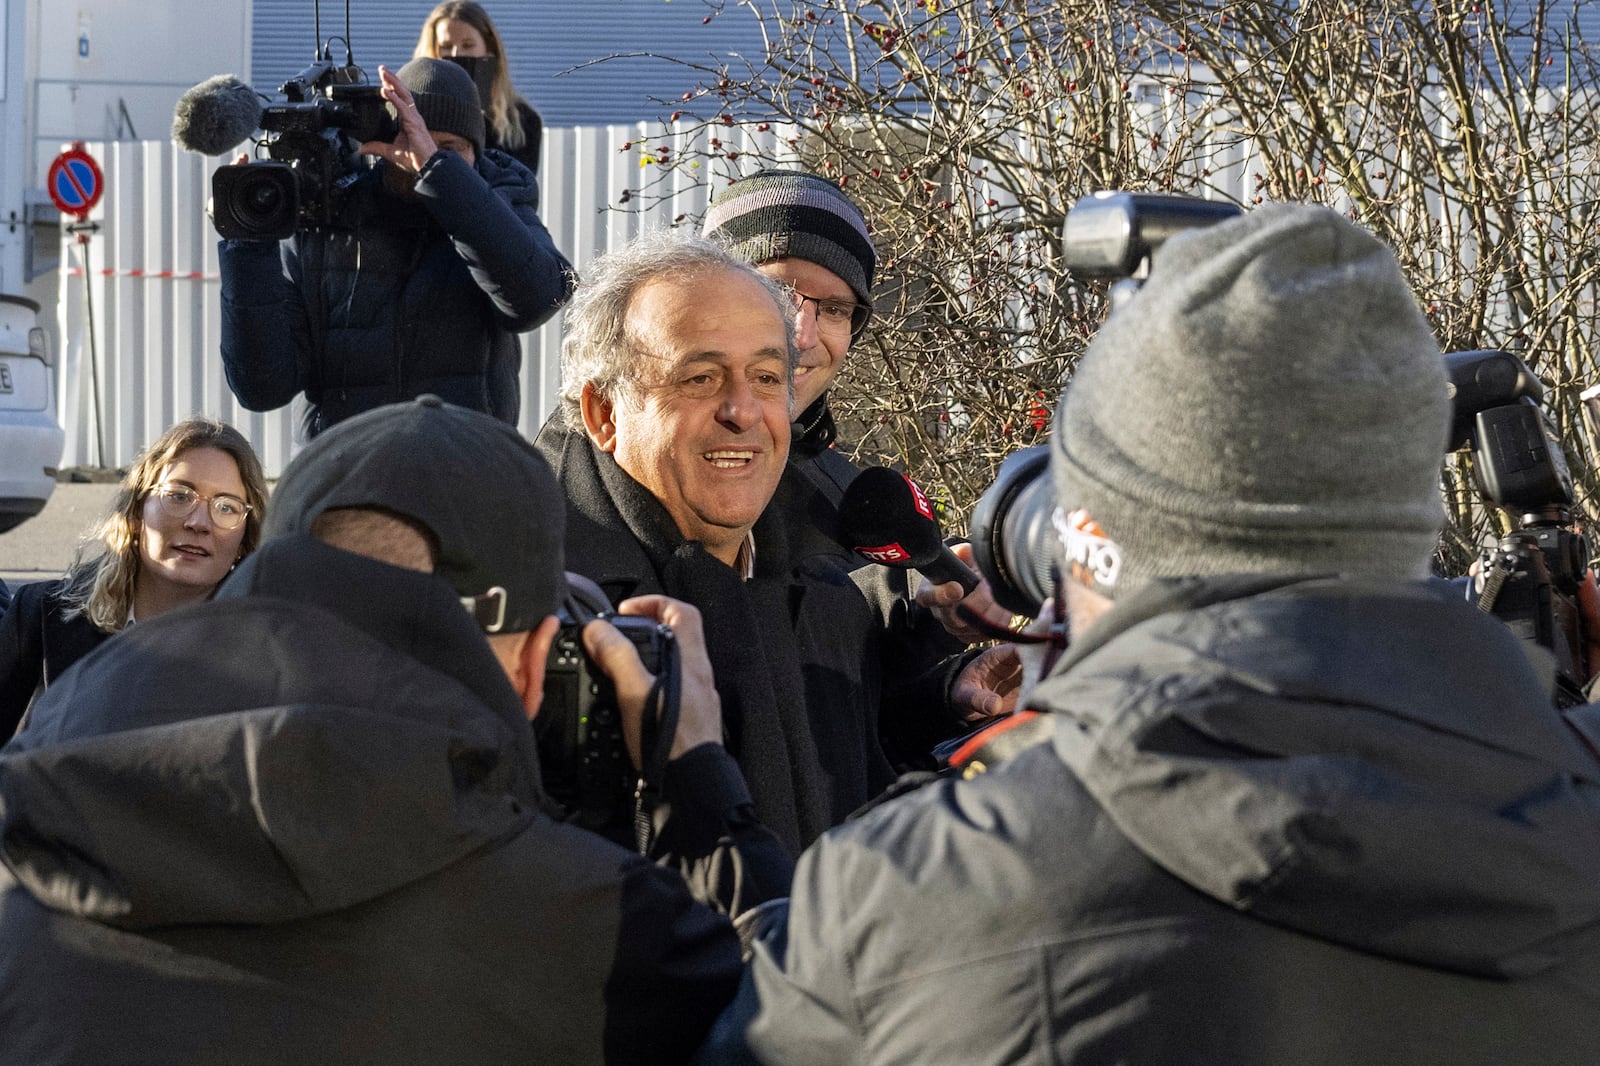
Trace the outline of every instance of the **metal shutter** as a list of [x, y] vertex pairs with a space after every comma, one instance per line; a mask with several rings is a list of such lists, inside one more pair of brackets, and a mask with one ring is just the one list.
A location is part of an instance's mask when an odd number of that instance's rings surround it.
[[[712, 8], [690, 0], [490, 0], [485, 5], [500, 32], [510, 57], [513, 81], [551, 126], [582, 126], [653, 120], [666, 117], [679, 95], [694, 86], [695, 75], [661, 60], [630, 56], [571, 70], [604, 56], [650, 52], [706, 64], [739, 52], [760, 63], [762, 43], [758, 27], [747, 9], [733, 7], [704, 24]], [[307, 0], [254, 0], [251, 82], [268, 93], [311, 62], [314, 52], [313, 4]], [[422, 23], [435, 4], [429, 0], [351, 0], [351, 30], [355, 60], [374, 77], [379, 63], [398, 67], [409, 59]], [[321, 35], [325, 39], [344, 34], [344, 3], [327, 0], [322, 5]], [[652, 95], [670, 101], [663, 106], [651, 102]], [[343, 60], [343, 48], [335, 45], [334, 57]], [[744, 61], [732, 60], [736, 71]]]

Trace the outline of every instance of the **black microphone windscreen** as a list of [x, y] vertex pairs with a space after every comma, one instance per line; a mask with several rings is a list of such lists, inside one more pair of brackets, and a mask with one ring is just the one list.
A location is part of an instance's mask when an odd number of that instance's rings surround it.
[[221, 155], [243, 142], [258, 128], [262, 111], [260, 99], [254, 90], [233, 75], [219, 75], [200, 83], [183, 94], [175, 109], [172, 132], [175, 141], [184, 149], [206, 155]]
[[892, 566], [921, 567], [930, 564], [940, 556], [945, 547], [930, 501], [907, 477], [887, 467], [873, 467], [865, 469], [848, 485], [840, 504], [840, 529], [847, 546], [866, 558]]

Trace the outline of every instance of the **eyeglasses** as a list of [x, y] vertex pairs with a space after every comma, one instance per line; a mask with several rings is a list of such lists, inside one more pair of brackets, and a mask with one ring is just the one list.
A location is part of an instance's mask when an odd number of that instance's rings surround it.
[[851, 300], [812, 297], [791, 288], [789, 292], [791, 303], [797, 313], [802, 312], [808, 302], [815, 305], [818, 331], [839, 335], [857, 336], [865, 326], [870, 316], [870, 308]]
[[218, 528], [228, 530], [237, 528], [246, 521], [252, 507], [233, 495], [228, 494], [204, 495], [184, 485], [168, 484], [157, 487], [152, 494], [165, 514], [175, 518], [187, 518], [201, 501], [207, 502], [211, 519]]

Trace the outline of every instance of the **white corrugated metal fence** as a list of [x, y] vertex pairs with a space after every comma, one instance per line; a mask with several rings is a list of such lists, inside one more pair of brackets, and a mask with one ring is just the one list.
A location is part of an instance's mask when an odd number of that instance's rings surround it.
[[[293, 428], [290, 408], [261, 415], [240, 409], [227, 387], [220, 358], [220, 293], [216, 235], [205, 215], [211, 172], [225, 161], [185, 153], [169, 142], [112, 142], [87, 145], [105, 172], [107, 193], [91, 219], [100, 227], [85, 246], [64, 235], [59, 323], [63, 352], [58, 362], [58, 396], [68, 440], [62, 466], [125, 466], [145, 444], [174, 422], [195, 413], [218, 416], [239, 427], [257, 447], [270, 476], [278, 474], [291, 457]], [[639, 152], [620, 150], [625, 143], [666, 144], [681, 156], [704, 131], [643, 125], [547, 129], [541, 168], [541, 216], [558, 246], [580, 272], [594, 258], [648, 228], [663, 227], [681, 216], [698, 220], [710, 195], [705, 182], [679, 174], [639, 195], [655, 168], [641, 168]], [[522, 432], [531, 436], [557, 401], [560, 318], [523, 337]], [[717, 131], [725, 146], [769, 157], [780, 143], [778, 131], [739, 127]], [[97, 344], [91, 367], [88, 324], [91, 299]], [[629, 190], [629, 210], [612, 209]]]

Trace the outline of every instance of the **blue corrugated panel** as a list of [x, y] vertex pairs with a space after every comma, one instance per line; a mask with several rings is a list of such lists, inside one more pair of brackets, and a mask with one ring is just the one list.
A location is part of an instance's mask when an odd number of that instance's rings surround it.
[[[759, 64], [763, 48], [759, 27], [748, 9], [729, 5], [724, 13], [696, 0], [493, 0], [485, 5], [504, 38], [516, 87], [539, 109], [547, 125], [574, 126], [665, 119], [682, 92], [692, 89], [701, 76], [656, 56], [666, 56], [703, 65], [731, 63], [737, 71], [746, 67], [742, 55]], [[314, 51], [313, 4], [307, 0], [255, 0], [251, 81], [259, 89], [270, 91], [310, 63]], [[422, 23], [434, 5], [428, 0], [352, 0], [351, 29], [356, 61], [374, 75], [379, 62], [397, 66], [409, 59]], [[322, 32], [324, 39], [344, 33], [344, 4], [330, 0], [322, 5]]]

